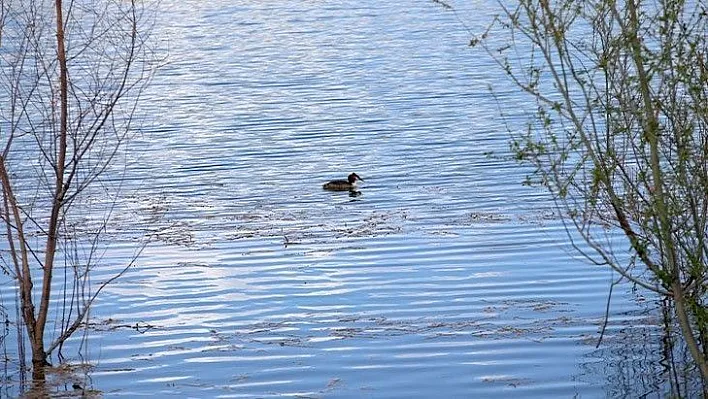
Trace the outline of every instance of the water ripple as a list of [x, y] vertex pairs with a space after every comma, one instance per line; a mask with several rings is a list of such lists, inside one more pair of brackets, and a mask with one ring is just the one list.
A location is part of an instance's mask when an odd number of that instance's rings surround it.
[[[108, 235], [113, 239], [92, 279], [104, 282], [128, 263], [143, 234], [151, 240], [133, 270], [106, 288], [93, 310], [87, 358], [92, 363], [91, 384], [108, 396], [253, 397], [495, 397], [604, 396], [615, 388], [610, 363], [644, 362], [651, 344], [607, 356], [594, 352], [612, 275], [579, 259], [544, 192], [520, 186], [527, 171], [509, 160], [506, 127], [486, 86], [504, 79], [488, 60], [467, 48], [469, 34], [460, 24], [461, 15], [470, 27], [483, 27], [495, 12], [493, 3], [461, 7], [457, 16], [430, 2], [395, 3], [346, 1], [331, 3], [216, 1], [164, 1], [155, 35], [170, 41], [170, 60], [145, 95], [144, 110], [152, 119], [132, 143], [128, 171], [113, 180], [126, 186]], [[646, 330], [644, 336], [657, 336], [659, 330], [651, 313], [638, 311], [630, 290], [617, 290], [607, 340], [620, 339], [629, 326]], [[358, 196], [322, 191], [321, 183], [355, 171], [365, 179]], [[510, 87], [501, 87], [498, 98], [521, 115], [528, 103]], [[641, 381], [632, 389], [620, 391], [631, 396], [644, 390]]]

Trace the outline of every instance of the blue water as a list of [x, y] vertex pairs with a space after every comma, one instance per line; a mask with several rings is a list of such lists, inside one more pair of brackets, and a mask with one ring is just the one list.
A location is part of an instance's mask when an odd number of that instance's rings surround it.
[[[527, 171], [509, 158], [507, 126], [523, 129], [524, 113], [532, 104], [511, 85], [483, 52], [467, 47], [471, 32], [482, 30], [497, 11], [494, 1], [458, 5], [456, 14], [426, 0], [391, 3], [372, 1], [186, 1], [162, 1], [153, 34], [168, 58], [143, 96], [139, 134], [131, 140], [121, 195], [107, 235], [110, 244], [91, 280], [104, 281], [127, 264], [142, 241], [150, 240], [133, 269], [105, 289], [90, 315], [93, 324], [69, 343], [63, 354], [82, 372], [57, 377], [51, 392], [70, 392], [73, 380], [108, 397], [504, 397], [617, 397], [664, 394], [665, 382], [656, 364], [660, 359], [660, 322], [652, 301], [623, 284], [615, 288], [608, 327], [599, 350], [595, 349], [613, 274], [578, 257], [544, 190], [521, 186]], [[322, 191], [321, 184], [355, 171], [365, 179], [358, 196]], [[17, 373], [8, 367], [6, 395], [17, 395]], [[497, 100], [488, 93], [490, 83], [497, 87]], [[499, 106], [507, 110], [507, 121], [499, 117]]]

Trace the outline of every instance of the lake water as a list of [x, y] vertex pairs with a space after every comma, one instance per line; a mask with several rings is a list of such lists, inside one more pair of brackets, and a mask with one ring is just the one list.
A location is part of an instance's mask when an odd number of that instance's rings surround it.
[[[142, 236], [151, 239], [134, 268], [104, 291], [92, 312], [92, 326], [68, 343], [67, 360], [90, 365], [77, 382], [108, 397], [398, 397], [589, 397], [662, 396], [669, 390], [662, 367], [660, 316], [653, 299], [622, 284], [614, 290], [607, 332], [596, 350], [612, 275], [607, 269], [589, 264], [576, 255], [547, 195], [542, 190], [521, 186], [527, 171], [508, 159], [508, 136], [498, 108], [520, 111], [505, 122], [523, 128], [522, 110], [530, 107], [481, 50], [469, 48], [470, 30], [480, 32], [497, 12], [495, 2], [460, 3], [456, 14], [430, 1], [171, 1], [163, 1], [153, 35], [169, 46], [169, 58], [144, 96], [141, 111], [146, 115], [139, 136], [133, 140], [115, 224], [109, 227], [109, 244], [92, 281], [104, 281], [129, 262]], [[321, 190], [322, 182], [356, 172], [365, 179], [358, 196]], [[5, 396], [18, 395], [18, 379], [13, 362], [5, 363]], [[51, 389], [58, 396], [72, 394], [68, 378]], [[499, 102], [488, 93], [489, 84], [496, 84]], [[10, 303], [15, 294], [3, 288], [4, 303]]]

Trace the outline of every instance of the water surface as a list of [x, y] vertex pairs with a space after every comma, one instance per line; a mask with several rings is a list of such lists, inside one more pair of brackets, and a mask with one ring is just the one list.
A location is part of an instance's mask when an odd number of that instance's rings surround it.
[[[154, 34], [169, 44], [169, 60], [146, 93], [141, 107], [146, 119], [133, 142], [110, 244], [93, 281], [103, 281], [128, 263], [143, 235], [151, 238], [136, 267], [104, 291], [92, 314], [93, 325], [71, 345], [87, 340], [80, 357], [66, 350], [70, 360], [93, 365], [80, 383], [110, 396], [245, 397], [586, 397], [660, 395], [666, 389], [660, 373], [645, 375], [659, 359], [660, 329], [652, 305], [625, 286], [615, 289], [607, 332], [599, 349], [595, 349], [613, 275], [606, 269], [588, 264], [575, 254], [545, 192], [520, 185], [528, 171], [508, 159], [507, 123], [523, 128], [523, 112], [529, 105], [482, 52], [467, 47], [471, 31], [483, 29], [495, 12], [493, 1], [460, 5], [456, 14], [428, 1], [392, 3], [369, 1], [300, 2], [200, 1], [163, 1]], [[365, 179], [358, 195], [322, 191], [321, 183], [355, 171]], [[500, 107], [514, 111], [506, 122], [498, 117]], [[498, 86], [498, 102], [488, 92], [490, 83]]]

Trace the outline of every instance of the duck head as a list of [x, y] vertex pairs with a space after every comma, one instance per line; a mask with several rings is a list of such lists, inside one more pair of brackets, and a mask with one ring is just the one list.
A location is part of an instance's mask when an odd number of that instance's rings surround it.
[[348, 182], [353, 184], [356, 180], [363, 181], [365, 180], [363, 179], [355, 173], [351, 173], [348, 177]]

